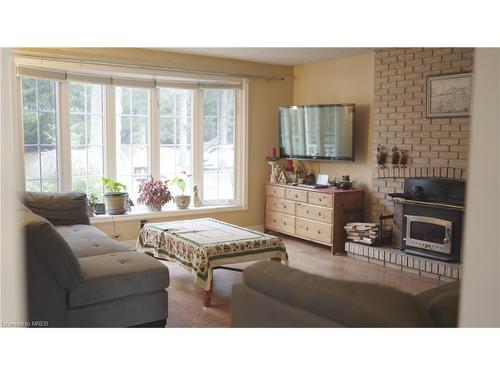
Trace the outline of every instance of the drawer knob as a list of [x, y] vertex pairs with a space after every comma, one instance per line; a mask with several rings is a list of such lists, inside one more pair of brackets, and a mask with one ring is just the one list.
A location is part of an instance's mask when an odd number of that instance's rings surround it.
[[307, 226], [306, 228], [307, 232], [309, 229]]
[[276, 219], [273, 219], [273, 222], [276, 223]]
[[322, 200], [322, 198], [319, 198], [318, 201], [321, 202]]
[[321, 218], [321, 213], [319, 213], [318, 214]]
[[318, 234], [321, 234], [321, 232], [322, 231], [318, 230]]
[[307, 211], [306, 211], [308, 215], [310, 213], [308, 209]]
[[286, 225], [286, 222], [283, 222], [284, 225]]
[[286, 205], [284, 205], [283, 206], [286, 210]]

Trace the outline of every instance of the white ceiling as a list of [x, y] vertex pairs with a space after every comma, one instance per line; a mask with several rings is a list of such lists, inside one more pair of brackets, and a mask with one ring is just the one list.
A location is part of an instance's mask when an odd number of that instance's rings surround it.
[[270, 47], [268, 48], [155, 48], [159, 50], [209, 56], [227, 58], [264, 63], [283, 65], [296, 65], [315, 62], [356, 55], [372, 52], [375, 48], [276, 48]]

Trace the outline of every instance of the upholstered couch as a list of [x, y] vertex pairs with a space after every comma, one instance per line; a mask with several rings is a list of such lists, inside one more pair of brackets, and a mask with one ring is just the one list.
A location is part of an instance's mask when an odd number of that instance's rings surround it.
[[392, 288], [372, 284], [331, 279], [306, 273], [271, 261], [257, 263], [244, 270], [244, 283], [233, 287], [231, 314], [232, 326], [237, 327], [457, 327], [459, 283], [454, 281], [414, 296]]
[[89, 223], [86, 194], [80, 193], [39, 193], [27, 192], [22, 194], [21, 200], [24, 205], [20, 208], [24, 226], [27, 264], [28, 306], [28, 317], [30, 321], [42, 322], [50, 327], [100, 327], [165, 326], [168, 313], [168, 295], [166, 289], [169, 284], [169, 271], [162, 263], [146, 255], [132, 251], [117, 241], [113, 240]]

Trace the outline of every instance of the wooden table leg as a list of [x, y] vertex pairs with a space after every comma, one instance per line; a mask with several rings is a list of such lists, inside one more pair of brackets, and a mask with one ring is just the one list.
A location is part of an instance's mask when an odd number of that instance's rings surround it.
[[210, 285], [210, 289], [204, 291], [204, 299], [203, 303], [205, 307], [209, 307], [211, 303], [211, 300], [213, 288], [213, 275], [212, 278]]

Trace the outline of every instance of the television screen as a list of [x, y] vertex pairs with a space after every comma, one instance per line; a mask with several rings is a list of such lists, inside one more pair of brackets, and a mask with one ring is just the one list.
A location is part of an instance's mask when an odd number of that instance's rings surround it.
[[279, 107], [280, 122], [280, 156], [284, 158], [338, 160], [354, 161], [354, 104], [334, 104], [330, 105], [308, 105]]

